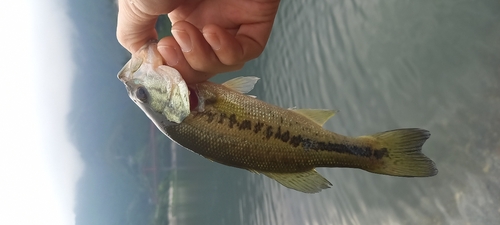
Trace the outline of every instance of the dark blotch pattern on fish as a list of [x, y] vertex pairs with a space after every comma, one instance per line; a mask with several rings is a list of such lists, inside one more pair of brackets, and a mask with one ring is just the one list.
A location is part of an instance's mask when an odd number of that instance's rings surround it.
[[373, 151], [373, 155], [376, 159], [380, 159], [386, 156], [388, 156], [388, 150], [385, 148], [383, 148], [379, 150], [375, 150]]
[[229, 127], [232, 128], [233, 128], [233, 126], [238, 124], [238, 121], [236, 120], [236, 116], [235, 114], [231, 114], [229, 118]]
[[252, 128], [251, 121], [249, 120], [243, 120], [239, 125], [239, 130], [251, 130]]
[[225, 118], [227, 118], [227, 115], [225, 113], [221, 113], [219, 119], [218, 123], [222, 124], [223, 123]]
[[217, 101], [218, 100], [214, 97], [212, 98], [206, 99], [205, 101], [205, 105], [212, 105], [216, 103]]
[[211, 112], [207, 112], [206, 114], [208, 118], [207, 117], [207, 122], [209, 123], [213, 122], [214, 118], [216, 114]]
[[284, 132], [281, 136], [281, 140], [284, 142], [288, 142], [289, 138], [290, 140], [290, 135], [289, 131]]
[[281, 127], [280, 125], [277, 129], [277, 130], [274, 136], [276, 139], [280, 139], [281, 137]]
[[272, 129], [274, 128], [271, 126], [267, 126], [267, 128], [265, 132], [266, 136], [266, 139], [270, 139], [270, 138], [273, 134]]
[[[368, 146], [360, 146], [320, 141], [315, 141], [311, 139], [302, 137], [301, 135], [291, 135], [289, 130], [283, 131], [281, 126], [279, 126], [274, 133], [273, 126], [265, 124], [257, 121], [253, 127], [253, 132], [256, 134], [262, 131], [268, 141], [272, 137], [298, 148], [301, 144], [305, 151], [313, 150], [314, 151], [323, 151], [334, 152], [342, 154], [348, 154], [363, 157], [372, 157], [378, 159], [380, 159], [388, 155], [388, 151], [386, 148], [380, 149], [373, 149]], [[240, 130], [252, 130], [252, 121], [246, 120], [238, 121], [235, 114], [231, 114], [229, 117], [224, 113], [220, 113], [218, 123], [223, 124], [226, 118], [229, 121], [228, 126], [232, 128], [236, 127]], [[216, 113], [206, 111], [200, 114], [207, 116], [207, 122], [210, 123], [215, 120]], [[263, 131], [264, 125], [266, 127]]]
[[362, 157], [375, 157], [376, 159], [380, 159], [387, 155], [387, 149], [383, 149], [377, 150], [371, 148], [367, 146], [360, 146], [344, 144], [340, 144], [328, 142], [323, 142], [321, 141], [317, 142], [310, 139], [304, 139], [302, 142], [303, 146], [306, 150], [325, 151], [334, 152], [344, 154], [349, 154]]
[[264, 125], [264, 123], [258, 122], [255, 124], [254, 130], [253, 130], [256, 134], [261, 131], [261, 130]]
[[296, 135], [298, 136], [292, 136], [289, 143], [293, 146], [296, 147], [298, 147], [303, 141], [303, 139], [301, 135]]

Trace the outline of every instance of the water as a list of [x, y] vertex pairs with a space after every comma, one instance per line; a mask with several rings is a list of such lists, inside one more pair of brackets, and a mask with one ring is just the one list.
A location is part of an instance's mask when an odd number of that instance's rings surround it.
[[[262, 77], [253, 93], [263, 100], [284, 107], [337, 109], [339, 113], [326, 123], [325, 128], [344, 135], [355, 136], [406, 127], [417, 127], [429, 130], [432, 135], [424, 146], [423, 152], [437, 163], [439, 175], [429, 178], [401, 178], [378, 175], [355, 169], [319, 168], [319, 172], [333, 183], [333, 187], [313, 195], [290, 190], [261, 175], [211, 162], [172, 143], [154, 128], [135, 105], [127, 99], [125, 90], [112, 73], [104, 76], [112, 82], [110, 98], [117, 105], [108, 109], [110, 115], [99, 115], [111, 135], [104, 132], [105, 144], [92, 146], [93, 150], [109, 152], [91, 160], [109, 171], [109, 177], [98, 181], [116, 184], [88, 194], [84, 187], [90, 178], [81, 180], [80, 199], [89, 197], [97, 198], [109, 192], [117, 192], [124, 206], [97, 200], [78, 204], [77, 223], [94, 215], [90, 208], [107, 204], [117, 209], [103, 217], [110, 224], [148, 224], [152, 220], [166, 224], [369, 224], [498, 224], [500, 220], [500, 62], [500, 2], [493, 0], [474, 1], [458, 0], [429, 1], [392, 0], [376, 1], [352, 0], [310, 1], [282, 1], [273, 32], [265, 51], [259, 58], [247, 64], [242, 71], [216, 77], [214, 81], [221, 82], [235, 76], [252, 75]], [[123, 54], [113, 37], [107, 37], [118, 53]], [[131, 190], [124, 193], [118, 182], [128, 183]], [[109, 63], [118, 71], [121, 63]], [[98, 138], [89, 131], [88, 139]], [[94, 103], [96, 108], [107, 102]]]

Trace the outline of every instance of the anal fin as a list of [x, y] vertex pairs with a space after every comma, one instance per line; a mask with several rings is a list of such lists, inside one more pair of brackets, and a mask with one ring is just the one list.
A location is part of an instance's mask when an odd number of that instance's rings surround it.
[[275, 180], [284, 186], [301, 192], [308, 193], [315, 193], [319, 192], [323, 189], [329, 188], [332, 184], [328, 180], [323, 177], [314, 169], [308, 171], [296, 173], [283, 173], [259, 172], [269, 177], [270, 178]]

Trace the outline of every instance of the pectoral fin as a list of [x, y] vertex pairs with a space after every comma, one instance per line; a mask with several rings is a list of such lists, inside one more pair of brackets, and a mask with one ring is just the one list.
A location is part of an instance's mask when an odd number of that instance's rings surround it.
[[292, 111], [302, 115], [306, 117], [320, 125], [323, 126], [326, 121], [333, 116], [334, 116], [337, 111], [335, 110], [315, 109], [289, 109]]
[[258, 77], [254, 77], [250, 76], [248, 77], [238, 77], [227, 81], [222, 84], [222, 85], [241, 93], [247, 93], [251, 91], [254, 87], [254, 86], [259, 79]]
[[259, 172], [275, 180], [284, 186], [292, 189], [306, 193], [315, 193], [319, 192], [323, 189], [329, 188], [332, 184], [318, 173], [313, 169], [305, 172], [295, 173], [279, 173]]

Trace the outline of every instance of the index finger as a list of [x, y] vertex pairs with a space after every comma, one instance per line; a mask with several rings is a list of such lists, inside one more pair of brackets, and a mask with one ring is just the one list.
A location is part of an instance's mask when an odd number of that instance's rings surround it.
[[168, 1], [164, 0], [118, 0], [118, 8], [117, 29], [116, 33], [119, 43], [131, 53], [135, 52], [150, 40], [157, 39], [157, 34], [155, 28], [156, 21], [159, 15], [168, 13], [177, 7], [181, 2], [181, 0], [172, 0]]

